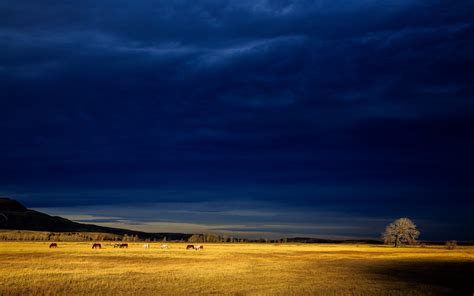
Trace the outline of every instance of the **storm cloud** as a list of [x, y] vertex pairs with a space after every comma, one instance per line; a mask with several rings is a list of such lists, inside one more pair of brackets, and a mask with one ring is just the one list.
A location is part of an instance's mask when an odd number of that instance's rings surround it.
[[[468, 1], [168, 1], [0, 1], [0, 193], [13, 196], [34, 207], [43, 208], [96, 206], [106, 208], [119, 204], [178, 203], [182, 206], [197, 202], [212, 208], [217, 204], [243, 204], [256, 205], [262, 202], [275, 211], [290, 208], [293, 215], [308, 209], [318, 215], [337, 212], [338, 216], [390, 219], [408, 215], [415, 220], [426, 221], [427, 238], [442, 239], [457, 237], [472, 239], [474, 221], [466, 209], [472, 208], [474, 151], [474, 58], [473, 25], [474, 5]], [[243, 217], [234, 221], [209, 213], [194, 220], [166, 216], [168, 222], [206, 224], [208, 229], [225, 224], [227, 230], [235, 230], [234, 224], [262, 230], [258, 221]], [[308, 225], [321, 223], [302, 214], [297, 223]], [[370, 236], [369, 232], [350, 229], [343, 235]], [[265, 225], [278, 224], [280, 218], [273, 216]]]

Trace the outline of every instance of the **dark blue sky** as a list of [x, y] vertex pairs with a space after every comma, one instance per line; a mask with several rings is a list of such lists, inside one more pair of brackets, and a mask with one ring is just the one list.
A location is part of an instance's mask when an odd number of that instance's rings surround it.
[[291, 235], [346, 237], [378, 237], [385, 224], [401, 216], [411, 217], [419, 226], [424, 239], [474, 239], [473, 197], [474, 133], [474, 5], [473, 1], [258, 1], [106, 1], [0, 1], [0, 194], [13, 196], [29, 206], [78, 220], [156, 231], [230, 231], [240, 235], [270, 236]]

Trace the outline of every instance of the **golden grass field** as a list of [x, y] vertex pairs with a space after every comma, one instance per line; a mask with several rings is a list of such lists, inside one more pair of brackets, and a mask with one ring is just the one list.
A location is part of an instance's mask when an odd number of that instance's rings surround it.
[[203, 251], [185, 250], [186, 244], [169, 244], [170, 249], [162, 250], [159, 243], [150, 243], [150, 249], [143, 249], [143, 243], [131, 243], [129, 249], [114, 249], [111, 242], [102, 243], [104, 249], [92, 250], [90, 243], [58, 243], [59, 249], [48, 249], [49, 242], [0, 242], [0, 295], [197, 295], [450, 295], [474, 295], [474, 247], [459, 247], [454, 250], [448, 250], [443, 247], [409, 248], [395, 248], [371, 245], [259, 244], [206, 244]]

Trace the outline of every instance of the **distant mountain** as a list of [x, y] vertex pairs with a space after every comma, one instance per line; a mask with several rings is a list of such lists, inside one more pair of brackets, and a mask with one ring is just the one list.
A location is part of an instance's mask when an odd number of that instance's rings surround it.
[[142, 239], [162, 239], [165, 237], [169, 240], [187, 240], [192, 234], [172, 233], [148, 233], [124, 229], [106, 227], [90, 224], [79, 223], [57, 216], [52, 216], [36, 211], [28, 209], [19, 202], [13, 199], [6, 197], [0, 197], [0, 229], [15, 230], [49, 231], [52, 232], [95, 232], [108, 233], [120, 235], [135, 235]]

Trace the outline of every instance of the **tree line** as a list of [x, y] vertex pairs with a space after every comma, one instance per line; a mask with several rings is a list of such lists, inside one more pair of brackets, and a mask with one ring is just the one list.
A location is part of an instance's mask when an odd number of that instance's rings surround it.
[[[97, 232], [50, 232], [38, 231], [16, 230], [0, 230], [0, 241], [72, 241], [114, 241], [137, 242], [145, 241], [146, 242], [165, 242], [167, 237], [142, 238], [135, 234], [117, 234]], [[415, 224], [408, 218], [400, 218], [387, 225], [382, 235], [382, 239], [385, 244], [400, 247], [406, 245], [414, 245], [419, 244], [417, 240], [420, 234]], [[203, 234], [196, 234], [190, 235], [186, 238], [172, 241], [196, 243], [244, 243], [248, 242], [257, 243], [273, 243], [304, 242], [313, 243], [317, 242], [324, 243], [336, 242], [336, 241], [316, 239], [302, 240], [302, 238], [282, 239], [255, 239], [251, 240], [242, 238], [238, 238], [223, 234], [205, 233]], [[447, 248], [454, 249], [457, 245], [457, 241], [448, 241], [446, 244]]]
[[67, 242], [68, 241], [122, 241], [124, 237], [123, 235], [119, 235], [107, 233], [85, 232], [53, 232], [31, 231], [24, 231], [6, 230], [4, 231], [0, 231], [0, 240], [3, 241], [63, 241]]

